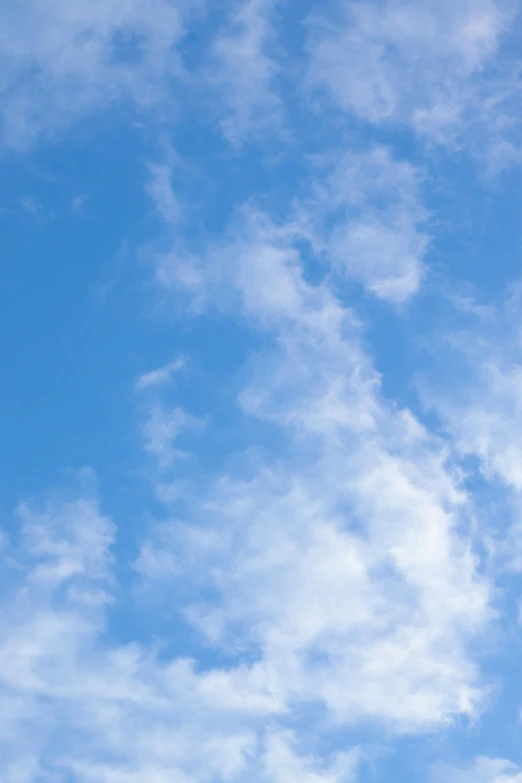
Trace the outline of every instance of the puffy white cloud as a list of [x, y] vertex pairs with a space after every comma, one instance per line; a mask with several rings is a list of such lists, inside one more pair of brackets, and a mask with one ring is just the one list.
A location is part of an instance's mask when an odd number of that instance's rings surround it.
[[[209, 603], [195, 601], [187, 615], [210, 640], [236, 656], [251, 651], [255, 659], [247, 671], [253, 690], [260, 688], [298, 716], [303, 704], [321, 704], [342, 724], [370, 718], [400, 731], [422, 731], [450, 721], [458, 713], [474, 715], [481, 705], [481, 681], [468, 646], [488, 618], [488, 584], [478, 575], [466, 533], [466, 497], [442, 443], [427, 433], [409, 412], [395, 409], [380, 396], [379, 379], [362, 347], [354, 316], [340, 305], [326, 284], [312, 285], [304, 279], [300, 254], [286, 243], [287, 234], [260, 217], [247, 212], [246, 225], [218, 256], [221, 262], [219, 280], [236, 290], [229, 300], [253, 327], [273, 335], [274, 347], [250, 363], [252, 377], [239, 398], [245, 413], [278, 428], [280, 449], [257, 464], [223, 476], [212, 486], [194, 488], [188, 525], [174, 524], [156, 552], [155, 564], [166, 562], [165, 580], [176, 590], [172, 564], [174, 553], [184, 580], [215, 597]], [[147, 558], [155, 549], [147, 542]]]
[[[465, 496], [438, 440], [428, 435], [410, 413], [389, 406], [379, 392], [379, 380], [363, 350], [354, 320], [324, 286], [313, 286], [303, 278], [298, 254], [272, 247], [271, 269], [278, 288], [262, 289], [254, 255], [264, 259], [270, 248], [270, 233], [262, 236], [266, 254], [242, 244], [231, 262], [230, 284], [236, 287], [238, 307], [252, 325], [275, 335], [274, 347], [255, 362], [253, 375], [240, 400], [246, 413], [277, 427], [285, 441], [283, 449], [248, 468], [247, 464], [185, 494], [190, 524], [164, 523], [161, 538], [146, 541], [137, 564], [149, 587], [161, 583], [163, 599], [202, 632], [209, 646], [229, 660], [202, 668], [182, 655], [160, 654], [148, 643], [120, 644], [110, 625], [110, 605], [119, 595], [111, 570], [114, 529], [90, 498], [53, 502], [46, 507], [21, 506], [23, 535], [19, 546], [5, 544], [3, 559], [9, 574], [0, 603], [2, 712], [0, 716], [1, 772], [3, 779], [20, 783], [45, 775], [59, 783], [73, 774], [83, 783], [98, 781], [233, 781], [336, 783], [356, 779], [357, 751], [325, 755], [314, 746], [335, 726], [370, 720], [393, 731], [418, 733], [450, 722], [458, 714], [474, 715], [480, 707], [482, 685], [469, 645], [488, 619], [488, 585], [478, 572], [465, 535]], [[314, 744], [304, 740], [313, 730]]]
[[351, 779], [357, 758], [347, 753], [322, 761], [300, 751], [298, 738], [265, 722], [267, 714], [277, 714], [278, 708], [269, 697], [262, 698], [250, 677], [238, 669], [230, 675], [218, 669], [198, 673], [193, 662], [181, 657], [162, 660], [152, 647], [119, 643], [110, 628], [110, 608], [119, 592], [112, 571], [113, 523], [101, 515], [90, 493], [73, 498], [57, 497], [41, 508], [33, 504], [20, 508], [21, 540], [6, 546], [2, 562], [4, 576], [0, 606], [0, 694], [0, 777], [10, 783], [27, 783], [41, 779], [64, 782], [72, 776], [83, 783], [102, 780], [126, 783], [145, 779], [153, 781], [234, 781], [243, 780], [292, 782], [303, 779], [316, 783]]

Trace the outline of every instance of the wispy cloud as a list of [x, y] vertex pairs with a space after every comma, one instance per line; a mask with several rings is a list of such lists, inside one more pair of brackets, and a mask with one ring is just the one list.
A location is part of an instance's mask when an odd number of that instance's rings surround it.
[[280, 131], [283, 117], [283, 104], [277, 89], [277, 78], [281, 69], [275, 55], [277, 47], [272, 19], [277, 8], [276, 0], [250, 0], [232, 5], [232, 11], [228, 24], [215, 40], [213, 50], [215, 61], [209, 73], [209, 80], [219, 88], [220, 101], [224, 104], [223, 128], [226, 135], [234, 144], [239, 144], [250, 135], [258, 135], [276, 129]]
[[93, 2], [88, 5], [51, 0], [42, 3], [26, 0], [22, 3], [5, 5], [1, 14], [0, 54], [3, 75], [0, 87], [2, 94], [2, 140], [12, 146], [19, 147], [63, 129], [94, 111], [103, 110], [116, 101], [129, 98], [142, 106], [149, 105], [163, 93], [164, 77], [173, 75], [180, 69], [174, 48], [184, 34], [184, 5], [174, 6], [165, 0], [156, 0], [152, 3]]
[[[485, 0], [473, 3], [394, 0], [386, 3], [376, 2], [365, 3], [343, 2], [330, 4], [321, 15], [314, 11], [310, 18], [310, 85], [325, 87], [340, 107], [371, 123], [392, 123], [406, 125], [427, 139], [456, 146], [474, 144], [468, 135], [472, 125], [482, 141], [487, 140], [495, 146], [503, 129], [509, 133], [507, 99], [517, 100], [518, 86], [508, 64], [493, 60], [513, 19], [514, 5]], [[516, 104], [510, 107], [518, 117]]]
[[439, 780], [446, 780], [452, 783], [471, 783], [472, 780], [476, 783], [520, 783], [522, 780], [522, 774], [516, 764], [504, 759], [481, 757], [477, 757], [470, 766], [459, 768], [452, 768], [441, 765], [439, 772], [433, 776], [434, 783]]
[[169, 383], [175, 374], [181, 371], [185, 368], [185, 360], [180, 357], [164, 366], [143, 374], [136, 380], [136, 389], [141, 390], [159, 387]]
[[176, 458], [188, 456], [186, 452], [179, 448], [175, 444], [180, 434], [189, 429], [199, 429], [204, 423], [180, 407], [171, 408], [160, 403], [154, 403], [149, 411], [144, 425], [145, 445], [145, 450], [156, 459], [160, 470], [165, 470], [170, 467]]

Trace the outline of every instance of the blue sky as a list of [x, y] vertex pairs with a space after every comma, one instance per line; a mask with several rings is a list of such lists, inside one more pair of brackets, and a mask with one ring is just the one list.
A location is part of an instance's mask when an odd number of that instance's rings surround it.
[[10, 783], [521, 783], [522, 368], [520, 3], [516, 0], [191, 0], [5, 0], [0, 11], [0, 220], [2, 236], [0, 466], [0, 782]]

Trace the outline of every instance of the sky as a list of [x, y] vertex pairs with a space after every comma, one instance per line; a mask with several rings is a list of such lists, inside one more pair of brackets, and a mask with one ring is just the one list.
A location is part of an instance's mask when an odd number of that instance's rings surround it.
[[517, 0], [4, 0], [0, 6], [0, 444], [0, 783], [522, 783], [522, 3]]

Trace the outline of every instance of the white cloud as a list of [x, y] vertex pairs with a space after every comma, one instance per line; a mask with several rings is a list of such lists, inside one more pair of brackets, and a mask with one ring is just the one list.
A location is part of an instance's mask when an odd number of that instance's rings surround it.
[[[291, 138], [293, 131], [285, 129], [285, 106], [280, 88], [285, 79], [291, 90], [300, 84], [302, 67], [308, 68], [307, 85], [325, 87], [339, 105], [369, 122], [405, 122], [430, 139], [473, 147], [477, 155], [487, 141], [489, 168], [497, 170], [519, 159], [516, 63], [500, 58], [491, 72], [487, 70], [514, 18], [511, 5], [482, 0], [472, 3], [399, 0], [362, 3], [340, 2], [317, 6], [308, 20], [309, 46], [302, 61], [298, 49], [288, 52], [277, 36], [279, 5], [275, 0], [246, 0], [227, 3], [220, 25], [208, 40], [202, 24], [202, 49], [186, 68], [181, 51], [186, 35], [198, 31], [198, 23], [215, 10], [213, 3], [128, 0], [82, 2], [59, 0], [8, 0], [0, 10], [0, 49], [1, 141], [20, 149], [124, 100], [158, 119], [170, 117], [184, 89], [204, 104], [207, 117], [220, 116], [225, 136], [237, 146], [247, 138]], [[308, 97], [301, 94], [301, 108], [308, 110]], [[170, 194], [168, 208], [177, 207]]]
[[[251, 0], [231, 4], [225, 10], [224, 23], [188, 73], [179, 50], [185, 36], [214, 4], [202, 1], [173, 3], [169, 0], [93, 0], [87, 4], [74, 0], [23, 0], [19, 2], [8, 0], [0, 11], [0, 93], [2, 100], [0, 140], [17, 149], [48, 138], [78, 121], [124, 100], [160, 119], [170, 116], [177, 99], [173, 86], [187, 86], [203, 95], [208, 85], [218, 90], [217, 109], [223, 116], [223, 129], [230, 140], [237, 144], [250, 132], [258, 133], [260, 124], [269, 129], [280, 119], [283, 107], [272, 85], [278, 69], [272, 53], [273, 37], [271, 18], [273, 0]], [[156, 186], [160, 185], [162, 171], [156, 170]], [[169, 196], [169, 210], [174, 204]], [[207, 94], [204, 101], [214, 99]]]
[[175, 445], [180, 434], [187, 430], [201, 429], [205, 423], [180, 407], [170, 407], [159, 401], [154, 401], [147, 412], [143, 429], [145, 441], [145, 451], [155, 459], [160, 470], [164, 471], [171, 467], [174, 461], [179, 458], [187, 457], [188, 453]]
[[340, 753], [331, 765], [326, 769], [318, 767], [317, 761], [313, 759], [299, 758], [292, 750], [287, 738], [282, 733], [269, 738], [265, 762], [267, 774], [267, 779], [276, 783], [351, 783], [355, 778], [358, 758], [356, 753]]
[[372, 123], [395, 122], [408, 124], [423, 136], [440, 142], [467, 143], [466, 131], [471, 121], [475, 127], [487, 126], [487, 133], [493, 143], [506, 117], [502, 104], [507, 95], [515, 96], [518, 87], [511, 79], [497, 73], [484, 74], [513, 19], [513, 5], [487, 0], [473, 2], [393, 0], [389, 2], [338, 2], [328, 6], [325, 15], [314, 12], [309, 21], [310, 41], [309, 84], [327, 88], [339, 106]]
[[38, 219], [42, 217], [42, 206], [37, 199], [30, 195], [23, 198], [21, 202], [21, 206], [23, 210], [33, 217]]
[[446, 402], [435, 402], [449, 425], [457, 447], [463, 453], [474, 454], [480, 458], [484, 472], [490, 478], [496, 475], [518, 490], [522, 490], [522, 447], [520, 441], [522, 422], [521, 394], [522, 390], [522, 368], [514, 360], [512, 365], [502, 366], [492, 356], [487, 354], [469, 369], [473, 374], [473, 385], [468, 381], [459, 398]]
[[180, 357], [164, 366], [143, 374], [136, 380], [136, 387], [139, 391], [169, 384], [172, 379], [173, 375], [181, 371], [185, 368], [186, 364], [184, 359]]
[[485, 526], [480, 532], [496, 560], [497, 568], [522, 569], [522, 446], [522, 367], [520, 361], [521, 336], [519, 327], [520, 297], [518, 293], [495, 309], [468, 308], [469, 327], [461, 330], [454, 329], [448, 334], [440, 334], [432, 348], [449, 373], [444, 383], [432, 372], [426, 373], [420, 384], [421, 395], [427, 408], [434, 410], [440, 418], [452, 447], [461, 458], [472, 456], [478, 460], [478, 477], [490, 487], [497, 488], [487, 508], [479, 510]]
[[179, 448], [176, 444], [180, 435], [188, 431], [199, 431], [204, 428], [205, 424], [204, 420], [192, 415], [179, 405], [168, 404], [163, 398], [162, 393], [172, 380], [174, 374], [178, 373], [184, 369], [186, 365], [185, 358], [179, 357], [166, 365], [144, 374], [137, 379], [135, 389], [145, 395], [142, 399], [142, 435], [144, 439], [144, 449], [153, 459], [158, 470], [164, 472], [171, 468], [176, 460], [188, 457], [189, 453]]
[[172, 163], [167, 162], [162, 164], [150, 164], [151, 180], [147, 188], [147, 192], [154, 203], [157, 211], [163, 220], [167, 223], [173, 223], [179, 218], [180, 212], [180, 207], [178, 199], [175, 194], [171, 183], [172, 175]]
[[460, 768], [453, 768], [444, 765], [440, 765], [439, 769], [433, 777], [433, 783], [466, 783], [522, 783], [522, 773], [516, 765], [508, 760], [483, 757], [477, 757], [469, 766]]
[[192, 254], [175, 249], [166, 252], [147, 249], [144, 254], [146, 261], [151, 264], [159, 302], [165, 290], [171, 293], [175, 291], [178, 298], [183, 298], [183, 305], [182, 310], [187, 313], [199, 314], [204, 310], [207, 303], [208, 271], [203, 269], [199, 258]]
[[[252, 204], [245, 205], [237, 211], [221, 239], [198, 256], [184, 248], [184, 239], [172, 239], [172, 221], [166, 221], [167, 236], [177, 250], [152, 257], [159, 290], [190, 294], [193, 310], [200, 311], [205, 307], [231, 308], [238, 291], [242, 292], [242, 310], [258, 318], [283, 320], [300, 315], [305, 319], [321, 305], [323, 318], [336, 318], [339, 312], [326, 284], [313, 291], [303, 281], [298, 246], [304, 241], [309, 245], [315, 264], [339, 277], [357, 281], [370, 293], [393, 304], [402, 304], [418, 291], [426, 272], [426, 260], [430, 239], [425, 227], [429, 216], [421, 201], [422, 174], [411, 164], [397, 160], [382, 146], [356, 153], [346, 153], [312, 162], [312, 184], [308, 193], [297, 199], [285, 215], [272, 219]], [[248, 262], [241, 262], [243, 255], [248, 255]]]
[[17, 148], [40, 138], [45, 138], [94, 112], [101, 110], [122, 99], [131, 99], [141, 106], [150, 106], [165, 94], [165, 76], [178, 74], [180, 67], [175, 48], [183, 35], [187, 7], [182, 2], [174, 5], [166, 0], [147, 2], [140, 0], [92, 0], [88, 3], [54, 0], [13, 2], [9, 0], [0, 9], [0, 61], [2, 72], [0, 91], [2, 98], [1, 134], [4, 142]]
[[401, 303], [417, 291], [420, 282], [421, 268], [419, 261], [423, 257], [426, 247], [426, 238], [412, 230], [407, 217], [403, 223], [399, 215], [399, 223], [390, 228], [377, 221], [370, 219], [350, 224], [336, 233], [333, 245], [333, 250], [336, 257], [345, 259], [347, 270], [356, 270], [356, 276], [366, 282], [369, 289], [380, 298], [394, 302]]
[[13, 542], [2, 558], [3, 580], [0, 607], [0, 778], [11, 783], [31, 783], [36, 779], [65, 783], [73, 774], [79, 782], [109, 781], [129, 783], [140, 781], [207, 783], [215, 779], [238, 782], [245, 779], [267, 783], [277, 779], [284, 783], [305, 779], [315, 783], [351, 779], [357, 757], [346, 753], [332, 759], [315, 759], [310, 749], [301, 755], [297, 738], [266, 724], [266, 714], [275, 712], [273, 702], [261, 696], [248, 673], [213, 670], [197, 673], [193, 662], [182, 658], [160, 660], [154, 649], [136, 644], [121, 644], [111, 635], [106, 612], [114, 585], [110, 549], [114, 536], [114, 525], [100, 514], [95, 500], [88, 496], [64, 500], [57, 498], [42, 508], [33, 505], [21, 507], [22, 535], [20, 547]]
[[79, 661], [88, 656], [91, 640], [100, 628], [100, 620], [109, 597], [106, 590], [111, 562], [108, 549], [114, 536], [111, 522], [99, 514], [94, 500], [88, 498], [53, 502], [41, 511], [26, 505], [19, 509], [22, 536], [20, 548], [13, 545], [4, 551], [1, 609], [0, 684], [2, 707], [0, 711], [0, 777], [16, 783], [35, 780], [45, 759], [47, 743], [61, 725], [61, 706], [74, 690], [74, 678]]
[[[429, 239], [420, 193], [422, 172], [378, 147], [330, 157], [314, 168], [314, 186], [276, 221], [251, 205], [239, 211], [221, 241], [200, 255], [176, 248], [155, 263], [156, 280], [166, 291], [182, 287], [195, 295], [196, 307], [224, 311], [263, 336], [263, 353], [250, 356], [237, 406], [239, 418], [275, 437], [260, 438], [264, 450], [228, 455], [224, 474], [163, 485], [183, 455], [178, 438], [207, 424], [160, 395], [184, 364], [180, 359], [142, 375], [135, 384], [142, 397], [144, 449], [155, 461], [157, 498], [163, 498], [167, 520], [146, 531], [135, 569], [160, 603], [164, 601], [175, 622], [193, 624], [205, 649], [206, 667], [184, 655], [182, 638], [169, 638], [175, 653], [145, 639], [129, 644], [119, 643], [108, 607], [119, 598], [110, 550], [116, 531], [91, 497], [50, 503], [45, 509], [21, 504], [22, 542], [5, 542], [0, 555], [7, 576], [0, 602], [0, 776], [9, 783], [31, 783], [38, 778], [65, 783], [73, 774], [80, 783], [205, 783], [250, 780], [254, 783], [350, 783], [357, 778], [359, 751], [324, 753], [332, 733], [371, 723], [386, 734], [427, 732], [479, 714], [488, 688], [474, 651], [490, 617], [490, 585], [474, 555], [470, 519], [474, 511], [448, 444], [422, 426], [412, 413], [387, 402], [355, 314], [334, 295], [339, 280], [355, 280], [375, 296], [399, 305], [415, 294], [424, 276]], [[123, 98], [146, 106], [157, 101], [180, 66], [175, 50], [185, 31], [185, 6], [164, 1], [114, 0], [87, 4], [27, 0], [0, 10], [4, 138], [21, 146]], [[310, 83], [325, 85], [343, 108], [370, 122], [404, 122], [434, 139], [456, 141], [484, 93], [473, 82], [495, 51], [507, 16], [490, 0], [469, 4], [393, 2], [344, 4], [338, 26], [312, 21]], [[235, 144], [282, 121], [271, 2], [250, 0], [234, 8], [212, 47], [226, 136]], [[520, 372], [489, 360], [478, 372], [487, 394], [475, 407], [443, 409], [458, 452], [479, 454], [486, 474], [499, 476], [519, 492], [522, 474], [518, 435]], [[172, 185], [172, 158], [152, 168], [148, 191], [172, 238], [184, 213]], [[518, 783], [520, 773], [505, 761], [478, 760], [470, 772], [454, 770], [455, 782]], [[311, 283], [302, 248], [303, 241], [322, 270], [320, 283]], [[117, 608], [130, 613], [126, 633], [132, 632], [135, 606]]]
[[325, 261], [348, 277], [359, 281], [372, 293], [378, 297], [396, 304], [402, 303], [418, 290], [425, 272], [425, 259], [430, 239], [424, 228], [428, 215], [422, 204], [420, 190], [422, 175], [412, 164], [394, 159], [388, 150], [381, 146], [358, 153], [338, 153], [318, 167], [319, 181], [310, 200], [297, 215], [299, 230], [320, 248]]
[[235, 144], [241, 143], [246, 136], [281, 127], [283, 104], [277, 92], [276, 81], [280, 68], [274, 56], [275, 36], [271, 18], [276, 4], [275, 0], [246, 0], [246, 2], [232, 3], [232, 11], [228, 25], [217, 37], [213, 45], [215, 60], [209, 72], [210, 82], [219, 88], [219, 101], [224, 108], [223, 128], [226, 136]]
[[[481, 707], [482, 684], [468, 646], [488, 619], [488, 584], [478, 576], [466, 533], [466, 498], [442, 444], [428, 434], [408, 411], [395, 410], [380, 396], [379, 379], [361, 345], [354, 316], [340, 305], [326, 285], [312, 285], [303, 278], [302, 259], [288, 240], [288, 229], [274, 227], [265, 217], [248, 212], [225, 248], [211, 257], [209, 285], [215, 285], [214, 270], [219, 266], [219, 282], [229, 287], [228, 302], [256, 328], [274, 336], [274, 348], [250, 363], [253, 375], [239, 399], [246, 414], [276, 425], [286, 445], [270, 458], [222, 477], [213, 486], [194, 487], [188, 526], [172, 524], [169, 543], [159, 543], [158, 558], [177, 551], [183, 580], [216, 596], [213, 601], [193, 605], [187, 615], [213, 643], [236, 655], [250, 649], [257, 659], [247, 670], [252, 689], [268, 693], [296, 717], [305, 704], [321, 704], [341, 724], [369, 718], [399, 731], [423, 731], [449, 722], [459, 713], [474, 716]], [[168, 558], [165, 579], [176, 583]], [[237, 671], [228, 674], [235, 683]]]

